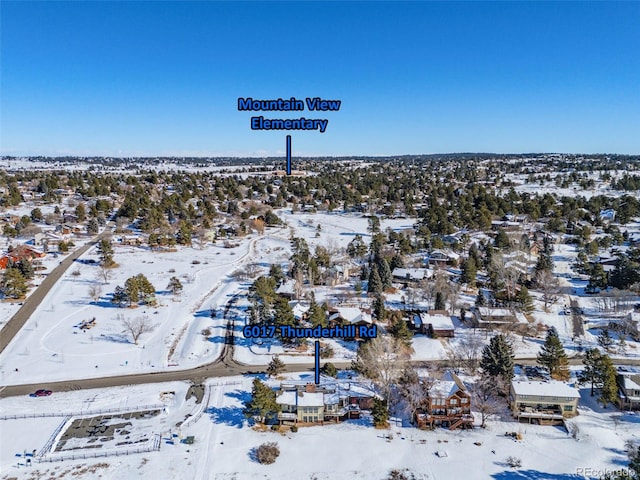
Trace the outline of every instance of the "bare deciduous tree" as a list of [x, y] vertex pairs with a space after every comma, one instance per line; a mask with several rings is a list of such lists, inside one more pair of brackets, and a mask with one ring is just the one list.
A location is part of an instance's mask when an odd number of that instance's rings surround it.
[[403, 342], [391, 336], [385, 335], [376, 337], [376, 338], [359, 347], [357, 359], [354, 366], [357, 370], [376, 382], [381, 390], [386, 400], [388, 406], [390, 400], [391, 386], [401, 376], [407, 365], [410, 357], [409, 351], [406, 347]]
[[549, 306], [557, 302], [559, 298], [559, 293], [560, 291], [558, 278], [554, 276], [552, 272], [548, 270], [541, 270], [536, 273], [535, 282], [537, 286], [542, 292], [542, 299], [545, 312], [548, 312]]
[[150, 318], [146, 316], [142, 316], [134, 318], [123, 318], [122, 323], [126, 331], [132, 338], [134, 344], [138, 345], [138, 340], [140, 336], [146, 333], [152, 332], [154, 330], [155, 326], [151, 324]]
[[89, 288], [88, 293], [93, 302], [97, 303], [98, 299], [99, 300], [102, 293], [102, 286], [99, 284], [92, 284]]
[[481, 427], [485, 429], [486, 421], [498, 413], [500, 409], [500, 404], [498, 397], [496, 384], [497, 378], [493, 378], [488, 376], [482, 376], [479, 380], [475, 382], [471, 390], [472, 398], [472, 404], [475, 410], [479, 412], [481, 416]]
[[103, 265], [101, 265], [100, 268], [98, 276], [103, 282], [105, 285], [109, 283], [109, 281], [112, 277], [112, 272], [110, 269]]

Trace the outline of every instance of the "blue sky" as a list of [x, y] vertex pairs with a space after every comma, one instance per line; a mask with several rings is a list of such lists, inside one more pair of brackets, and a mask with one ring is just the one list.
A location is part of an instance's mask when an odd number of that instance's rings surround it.
[[319, 97], [343, 101], [339, 112], [262, 112], [266, 118], [327, 118], [329, 122], [326, 133], [292, 131], [293, 155], [390, 155], [453, 152], [602, 152], [640, 154], [640, 2], [94, 2], [13, 2], [1, 1], [1, 153], [8, 155], [185, 155], [208, 156], [283, 155], [286, 131], [251, 131], [251, 112], [237, 112], [237, 97], [263, 99]]

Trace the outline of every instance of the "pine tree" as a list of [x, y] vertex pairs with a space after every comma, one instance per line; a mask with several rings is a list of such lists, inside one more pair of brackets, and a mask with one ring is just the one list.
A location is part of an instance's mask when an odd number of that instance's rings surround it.
[[309, 311], [307, 313], [307, 319], [314, 327], [319, 325], [322, 326], [327, 326], [327, 321], [324, 308], [312, 301]]
[[259, 422], [264, 423], [269, 416], [275, 414], [278, 410], [278, 405], [276, 402], [276, 395], [273, 390], [257, 378], [253, 380], [251, 399], [245, 402], [245, 407], [244, 414], [248, 417], [253, 417], [257, 416], [259, 418]]
[[384, 297], [379, 294], [373, 302], [373, 314], [376, 318], [377, 321], [382, 322], [386, 321], [387, 315], [387, 310], [384, 305]]
[[388, 261], [384, 258], [380, 258], [378, 262], [378, 272], [381, 280], [383, 291], [392, 287], [392, 273], [389, 266]]
[[385, 401], [374, 397], [374, 403], [372, 411], [373, 423], [376, 428], [387, 428], [388, 426], [389, 412]]
[[338, 371], [334, 364], [330, 362], [328, 362], [321, 369], [323, 374], [331, 377], [336, 378], [338, 373]]
[[601, 386], [598, 401], [605, 407], [610, 403], [615, 404], [618, 397], [618, 388], [616, 378], [617, 373], [612, 360], [608, 355], [603, 355], [599, 366]]
[[565, 381], [570, 378], [570, 374], [568, 366], [568, 359], [556, 330], [552, 328], [548, 331], [545, 342], [537, 356], [537, 362], [548, 371], [552, 378]]
[[282, 297], [277, 296], [274, 301], [274, 323], [279, 326], [282, 325], [295, 326], [295, 318], [292, 311], [291, 307], [286, 299]]
[[472, 287], [475, 285], [477, 271], [477, 267], [475, 259], [470, 255], [464, 263], [462, 271], [462, 282], [467, 284]]
[[441, 291], [437, 291], [435, 299], [434, 310], [446, 310], [446, 305], [445, 303], [444, 296]]
[[267, 374], [271, 377], [276, 377], [285, 371], [285, 364], [280, 359], [278, 355], [275, 355], [272, 359], [267, 368]]
[[603, 328], [597, 340], [599, 345], [607, 351], [611, 348], [614, 342], [613, 338], [610, 336], [609, 331], [607, 328]]
[[500, 249], [506, 249], [510, 247], [510, 242], [509, 238], [504, 229], [500, 228], [498, 232], [494, 241], [494, 247]]
[[504, 380], [508, 381], [512, 379], [514, 375], [514, 355], [512, 345], [503, 334], [499, 334], [491, 338], [490, 343], [484, 347], [480, 363], [480, 367], [484, 374], [495, 377], [500, 377]]
[[173, 276], [172, 278], [171, 276], [169, 283], [167, 287], [174, 295], [182, 291], [183, 287], [182, 283], [180, 281], [177, 277]]
[[590, 383], [591, 385], [591, 396], [594, 396], [594, 389], [596, 385], [599, 385], [600, 379], [600, 367], [602, 360], [602, 355], [597, 348], [587, 349], [583, 360], [584, 368], [578, 376], [578, 381], [583, 384]]
[[397, 253], [392, 257], [392, 258], [389, 266], [391, 270], [392, 271], [396, 269], [397, 268], [404, 268], [405, 265], [401, 255]]
[[18, 267], [11, 267], [6, 269], [0, 285], [0, 289], [6, 297], [21, 298], [26, 294], [28, 287], [27, 289], [26, 279]]
[[379, 295], [383, 292], [383, 287], [376, 263], [375, 262], [372, 266], [369, 276], [368, 289], [366, 290], [370, 293], [373, 293]]
[[521, 286], [519, 290], [516, 295], [516, 300], [519, 305], [521, 310], [525, 313], [531, 313], [534, 308], [532, 299], [528, 292], [528, 290], [525, 286]]
[[400, 311], [395, 311], [390, 315], [389, 322], [389, 326], [388, 330], [391, 335], [395, 338], [401, 341], [407, 348], [411, 347], [413, 335], [407, 324]]
[[127, 296], [127, 299], [130, 305], [139, 302], [140, 298], [140, 286], [137, 277], [129, 277], [125, 282], [124, 288]]

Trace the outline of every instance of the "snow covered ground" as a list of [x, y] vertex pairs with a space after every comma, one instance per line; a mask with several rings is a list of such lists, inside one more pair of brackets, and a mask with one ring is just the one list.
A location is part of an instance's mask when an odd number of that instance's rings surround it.
[[[0, 467], [6, 479], [62, 478], [64, 472], [82, 471], [82, 479], [117, 478], [210, 479], [287, 479], [294, 478], [383, 480], [392, 469], [411, 471], [419, 479], [511, 479], [522, 478], [560, 480], [598, 477], [597, 472], [625, 466], [624, 442], [629, 439], [640, 440], [640, 416], [621, 413], [612, 408], [604, 409], [596, 405], [587, 389], [583, 389], [579, 416], [570, 421], [571, 434], [558, 427], [538, 426], [515, 423], [507, 417], [490, 421], [487, 429], [477, 428], [471, 431], [451, 431], [444, 429], [421, 431], [399, 421], [393, 421], [390, 430], [374, 429], [369, 418], [339, 424], [299, 428], [299, 432], [283, 434], [252, 429], [242, 413], [242, 404], [249, 396], [252, 377], [235, 377], [217, 385], [215, 379], [211, 380], [210, 394], [199, 406], [193, 397], [186, 401], [187, 385], [179, 382], [112, 389], [58, 393], [46, 398], [10, 398], [0, 400], [2, 414], [97, 410], [103, 407], [116, 406], [124, 409], [151, 404], [166, 404], [155, 430], [162, 438], [161, 451], [50, 463], [34, 463], [32, 467], [25, 467], [25, 457], [15, 455], [41, 449], [59, 425], [61, 418], [1, 420], [2, 437], [13, 440], [1, 442]], [[262, 465], [253, 460], [252, 449], [266, 442], [277, 442], [281, 453], [273, 465]], [[174, 422], [185, 417], [190, 413], [198, 419], [177, 429]], [[505, 463], [510, 455], [521, 459], [522, 467], [514, 470]], [[524, 438], [519, 441], [505, 436], [504, 432], [520, 432]], [[191, 435], [195, 436], [195, 443], [189, 446], [178, 441]], [[170, 432], [179, 436], [169, 443]], [[442, 452], [447, 455], [439, 458], [435, 452]]]

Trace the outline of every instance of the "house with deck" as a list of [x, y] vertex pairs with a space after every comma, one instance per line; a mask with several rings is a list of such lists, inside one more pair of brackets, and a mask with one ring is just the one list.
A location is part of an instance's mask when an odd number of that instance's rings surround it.
[[553, 380], [545, 381], [513, 380], [510, 387], [510, 405], [513, 415], [519, 422], [543, 425], [558, 425], [563, 423], [565, 418], [575, 417], [578, 413], [577, 408], [578, 400], [580, 396], [578, 390], [562, 382]]
[[433, 382], [424, 403], [415, 413], [414, 420], [418, 428], [432, 428], [440, 426], [454, 430], [460, 428], [472, 428], [474, 420], [471, 411], [471, 396], [463, 383], [455, 374], [449, 372], [440, 380], [425, 379], [424, 382]]
[[281, 424], [322, 424], [326, 422], [337, 422], [349, 419], [358, 419], [363, 411], [370, 411], [373, 407], [373, 399], [381, 397], [368, 387], [351, 382], [330, 381], [318, 384], [303, 382], [290, 382], [281, 384], [277, 392], [276, 402], [279, 406], [278, 419]]

